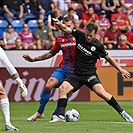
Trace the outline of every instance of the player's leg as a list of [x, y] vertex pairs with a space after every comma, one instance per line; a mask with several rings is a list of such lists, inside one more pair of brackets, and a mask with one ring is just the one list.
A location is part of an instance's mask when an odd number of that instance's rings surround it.
[[59, 88], [59, 99], [57, 104], [59, 105], [57, 105], [58, 109], [58, 117], [49, 122], [58, 122], [62, 121], [60, 122], [65, 122], [65, 116], [64, 118], [65, 114], [65, 109], [67, 105], [67, 95], [69, 95], [69, 93], [77, 91], [83, 84], [84, 83], [80, 82], [81, 78], [78, 76], [73, 75], [75, 74], [71, 74], [61, 85]]
[[[50, 98], [50, 91], [54, 88], [58, 86], [65, 78], [64, 74], [65, 75], [66, 75], [62, 69], [59, 68], [57, 69], [53, 72], [51, 76], [48, 80], [43, 91], [41, 96], [40, 105], [37, 112], [33, 115], [30, 117], [26, 119], [29, 121], [34, 121], [38, 118], [42, 118], [43, 116], [44, 109]], [[57, 109], [54, 111], [57, 112]]]
[[112, 95], [105, 91], [105, 90], [101, 84], [99, 82], [97, 85], [96, 83], [93, 87], [93, 91], [99, 96], [103, 99], [111, 106], [120, 114], [123, 118], [124, 119], [129, 122], [133, 122], [133, 121], [132, 117], [125, 112], [121, 107], [114, 97]]
[[38, 118], [43, 118], [44, 116], [44, 112], [43, 114], [44, 110], [44, 109], [50, 98], [50, 93], [53, 88], [59, 84], [59, 81], [54, 77], [50, 77], [47, 82], [41, 96], [40, 103], [38, 110], [35, 114], [28, 118], [26, 119], [29, 121], [34, 121]]
[[17, 128], [11, 125], [10, 119], [10, 115], [9, 102], [8, 98], [4, 89], [2, 85], [0, 83], [0, 107], [1, 107], [5, 122], [5, 130], [9, 130], [7, 131], [14, 130], [19, 130]]

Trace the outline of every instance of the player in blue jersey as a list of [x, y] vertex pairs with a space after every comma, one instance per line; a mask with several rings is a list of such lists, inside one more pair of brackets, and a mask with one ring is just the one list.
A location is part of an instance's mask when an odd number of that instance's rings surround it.
[[[61, 49], [62, 51], [62, 53], [63, 59], [59, 66], [60, 67], [56, 69], [48, 80], [46, 84], [43, 92], [42, 92], [39, 109], [38, 110], [35, 114], [28, 118], [26, 119], [29, 121], [34, 121], [38, 118], [42, 118], [43, 116], [44, 109], [46, 105], [50, 98], [50, 92], [53, 88], [57, 87], [72, 73], [73, 69], [75, 53], [75, 49], [76, 43], [75, 38], [71, 35], [66, 33], [62, 33], [56, 40], [56, 42], [55, 44], [50, 51], [40, 56], [33, 58], [28, 55], [29, 54], [24, 54], [23, 57], [26, 60], [30, 62], [45, 60], [50, 58], [57, 54]], [[63, 19], [63, 23], [67, 26], [73, 28], [73, 25], [71, 19], [68, 17], [66, 17]], [[56, 109], [52, 116], [55, 117], [56, 117], [55, 113], [56, 115], [57, 110]]]

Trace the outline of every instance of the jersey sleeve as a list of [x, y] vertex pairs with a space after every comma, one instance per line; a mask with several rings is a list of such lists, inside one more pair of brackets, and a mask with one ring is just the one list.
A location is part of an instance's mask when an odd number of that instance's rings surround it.
[[75, 38], [79, 38], [79, 36], [81, 36], [83, 34], [80, 30], [72, 29], [72, 33], [71, 33]]
[[61, 50], [61, 47], [59, 43], [58, 39], [57, 39], [54, 46], [53, 46], [51, 50], [57, 53]]
[[105, 49], [103, 44], [101, 43], [99, 47], [99, 50], [98, 50], [100, 57], [104, 58], [109, 55], [108, 54], [108, 53]]

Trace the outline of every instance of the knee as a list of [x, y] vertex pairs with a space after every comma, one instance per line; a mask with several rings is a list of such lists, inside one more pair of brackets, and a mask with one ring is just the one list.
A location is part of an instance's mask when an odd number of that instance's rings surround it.
[[59, 95], [62, 96], [67, 95], [67, 91], [66, 87], [62, 84], [59, 89]]
[[45, 88], [48, 90], [52, 90], [52, 88], [53, 88], [50, 84], [46, 83]]

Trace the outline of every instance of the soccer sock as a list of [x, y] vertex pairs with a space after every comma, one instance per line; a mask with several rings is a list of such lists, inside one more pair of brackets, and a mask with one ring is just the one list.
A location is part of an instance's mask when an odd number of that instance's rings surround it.
[[11, 125], [10, 120], [10, 113], [9, 106], [9, 102], [8, 98], [3, 98], [5, 99], [1, 99], [0, 102], [0, 106], [2, 110], [3, 116], [4, 114], [5, 124], [7, 125]]
[[[52, 115], [58, 115], [58, 106], [57, 108], [58, 104], [57, 104], [56, 108]], [[68, 103], [68, 98], [67, 101]], [[69, 99], [69, 96], [68, 97]]]
[[62, 115], [65, 116], [65, 109], [67, 105], [67, 99], [66, 98], [62, 98], [60, 99], [59, 99], [57, 104], [59, 105], [57, 105], [58, 109], [58, 115]]
[[50, 98], [50, 90], [48, 90], [45, 88], [41, 96], [40, 105], [38, 111], [39, 114], [42, 114], [44, 111], [44, 109]]
[[112, 106], [120, 115], [123, 110], [118, 103], [113, 96], [111, 98], [107, 103], [111, 106]]

